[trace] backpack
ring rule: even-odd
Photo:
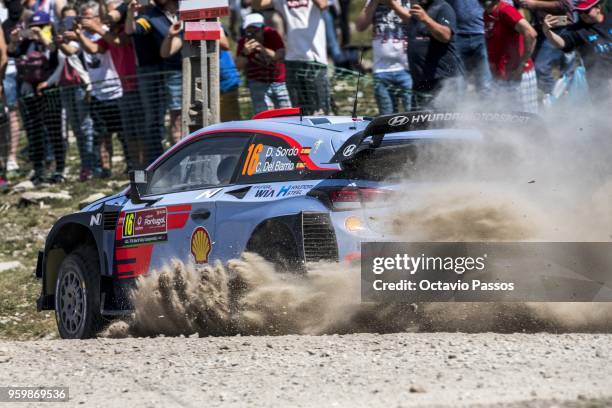
[[[64,86],[79,85],[83,83],[83,81],[78,72],[71,64],[68,55],[65,59],[64,64],[60,78],[58,82],[58,86]]]
[[[31,51],[24,55],[23,55],[17,59],[16,64],[18,76],[21,80],[32,84],[36,84],[44,81],[51,75],[49,61],[44,53],[37,51]]]

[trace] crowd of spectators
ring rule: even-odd
[[[612,90],[612,16],[603,0],[399,0],[365,0],[356,21],[349,21],[350,0],[231,0],[232,14],[220,41],[220,72],[221,120],[241,119],[237,91],[244,77],[255,113],[274,108],[300,106],[304,114],[330,114],[334,98],[330,90],[329,66],[343,67],[356,58],[349,46],[352,27],[359,32],[371,29],[372,70],[376,103],[381,114],[417,109],[446,108],[463,100],[467,92],[474,92],[482,102],[503,100],[511,109],[536,113],[554,102],[557,78],[583,66],[594,104],[608,99]],[[4,0],[5,10],[0,38],[0,71],[3,76],[4,115],[8,124],[0,160],[4,172],[16,171],[20,119],[28,138],[27,154],[33,168],[33,183],[64,181],[67,124],[76,138],[80,157],[80,180],[112,175],[112,134],[116,134],[122,145],[127,169],[143,168],[163,152],[165,140],[172,145],[180,139],[182,80],[181,70],[182,24],[177,20],[178,0],[90,0],[76,6],[64,4],[65,0]],[[169,133],[164,118],[169,117]]]

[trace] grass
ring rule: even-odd
[[[2,234],[0,241],[0,262],[18,261],[24,266],[0,273],[0,339],[13,339],[22,340],[42,338],[52,338],[56,336],[56,326],[53,312],[36,312],[36,301],[41,291],[41,283],[34,275],[38,251],[43,249],[47,233],[58,218],[65,214],[77,211],[79,202],[95,192],[112,193],[113,189],[108,186],[110,180],[91,180],[87,182],[79,182],[77,178],[79,166],[75,143],[71,143],[68,155],[67,183],[59,185],[50,185],[34,190],[54,192],[67,191],[72,197],[72,201],[50,202],[42,207],[36,205],[24,206],[20,205],[20,193],[11,193],[0,195],[0,230]],[[127,177],[121,173],[123,169],[123,165],[115,169],[119,175],[111,179],[117,182],[127,182]],[[122,152],[118,145],[116,152]],[[14,183],[22,180],[18,179]]]

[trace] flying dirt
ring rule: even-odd
[[[605,124],[590,119],[584,124],[569,124],[556,116],[547,117],[547,132],[532,134],[508,131],[490,132],[480,146],[427,144],[411,163],[406,163],[399,172],[402,181],[401,196],[406,198],[389,204],[382,210],[367,210],[365,215],[372,226],[394,240],[415,242],[524,241],[610,241],[612,234],[612,162],[609,157],[612,146]],[[612,304],[429,304],[415,305],[383,304],[360,304],[360,278],[358,264],[310,264],[306,276],[276,273],[273,266],[254,254],[247,253],[239,260],[203,267],[173,259],[163,270],[139,279],[134,295],[135,313],[131,321],[112,324],[102,335],[111,337],[169,335],[304,334],[368,332],[435,331],[567,331],[612,332]]]

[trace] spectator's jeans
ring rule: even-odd
[[[325,25],[326,39],[328,52],[332,57],[334,64],[342,63],[344,59],[342,51],[338,43],[334,22],[334,18],[330,11],[328,6],[322,13],[322,15]]]
[[[117,133],[125,153],[127,155],[127,149],[125,140],[122,130],[121,117],[119,103],[121,98],[109,100],[100,100],[93,98],[91,104],[91,108],[95,132],[94,144],[101,157],[101,165],[102,169],[111,169],[113,152],[112,141],[112,134]],[[96,166],[95,171],[96,173],[101,170]]]
[[[327,65],[315,62],[303,61],[286,61],[286,83],[293,106],[300,107],[304,115],[310,115],[317,113],[329,114],[330,110],[330,97],[329,82],[327,74]]]
[[[25,130],[28,138],[28,143],[29,156],[35,172],[35,176],[43,176],[45,169],[44,165],[45,153],[45,147],[47,143],[51,145],[51,149],[55,160],[55,169],[57,173],[63,173],[65,166],[65,159],[66,147],[62,137],[61,126],[61,104],[59,98],[58,90],[50,90],[43,93],[43,96],[38,96],[34,94],[34,90],[37,84],[31,84],[23,82],[21,90],[24,96],[20,101],[19,105]]]
[[[86,92],[84,88],[79,86],[60,87],[60,94],[62,106],[66,109],[67,119],[75,135],[81,161],[81,169],[86,170],[91,170],[94,164],[93,131],[93,123],[91,118],[89,105],[86,99]]]
[[[456,43],[460,59],[462,60],[464,67],[464,83],[460,84],[462,90],[466,90],[468,78],[473,75],[476,87],[481,97],[487,98],[491,97],[492,91],[492,76],[489,64],[485,38],[483,34],[456,34]]]
[[[539,89],[546,94],[551,94],[553,90],[556,81],[552,73],[553,68],[555,65],[562,66],[565,60],[565,55],[562,50],[558,49],[552,45],[549,40],[545,38],[542,34],[539,38],[539,47],[534,61]]]
[[[383,115],[400,112],[399,100],[402,100],[403,112],[407,112],[411,110],[412,86],[412,78],[409,72],[405,70],[400,71],[384,72],[374,73],[374,87],[375,95],[380,115]]]
[[[139,151],[147,146],[140,143],[139,136],[143,118],[143,113],[141,108],[139,90],[124,91],[123,96],[118,100],[121,122],[123,139],[125,143],[124,147],[126,149],[126,162],[128,171],[133,169],[140,168],[145,164],[140,162],[142,161],[146,152]]]
[[[253,113],[256,114],[269,109],[274,109],[291,107],[291,102],[285,82],[278,82],[270,83],[253,80],[249,80],[248,85],[250,92],[252,101]]]
[[[145,66],[143,67],[138,67],[138,82],[142,106],[144,113],[144,124],[142,132],[143,136],[143,145],[146,149],[145,160],[147,166],[163,153],[163,147],[162,143],[165,138],[165,128],[164,119],[167,101],[165,80],[163,74],[159,73],[161,67],[155,66]]]

